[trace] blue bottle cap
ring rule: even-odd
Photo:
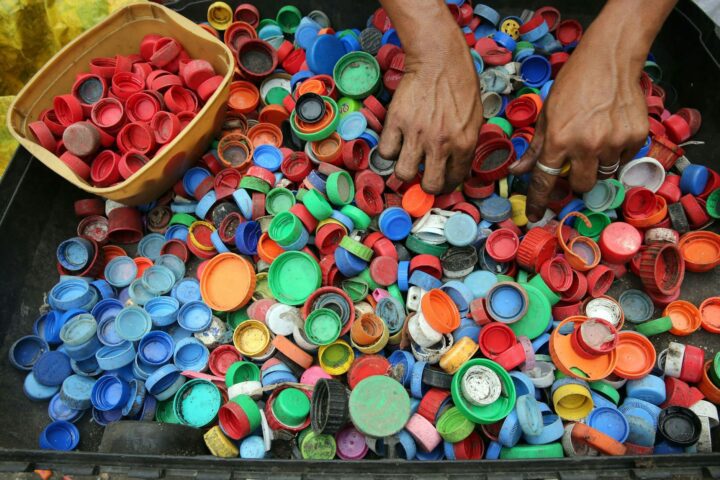
[[[186,277],[174,286],[171,295],[178,300],[180,305],[193,301],[198,301],[202,299],[200,289],[199,281],[194,278]]]
[[[426,452],[420,449],[417,449],[415,459],[421,461],[441,461],[444,457],[444,449],[441,441],[431,452]]]
[[[456,305],[459,311],[461,316],[466,316],[469,312],[470,304],[474,298],[474,296],[470,288],[463,283],[457,280],[451,280],[442,285],[440,289],[448,295]]]
[[[99,365],[95,356],[94,355],[84,360],[77,360],[71,359],[71,368],[75,374],[87,377],[93,377],[98,375],[104,371]]]
[[[174,350],[174,343],[170,335],[162,331],[152,331],[145,335],[141,340],[138,347],[138,354],[141,360],[148,365],[157,366],[161,366],[166,363],[172,358]]]
[[[142,275],[142,282],[145,287],[151,294],[158,295],[163,295],[170,292],[176,281],[175,274],[167,267],[160,265],[153,265],[145,270]]]
[[[360,137],[365,131],[367,127],[367,120],[363,114],[359,112],[352,112],[345,115],[340,121],[337,128],[337,131],[341,138],[346,141],[350,141]]]
[[[558,213],[558,219],[562,219],[570,213],[573,212],[579,212],[585,209],[585,205],[582,199],[574,198]],[[570,217],[565,223],[567,225],[571,227],[575,220],[575,217]]]
[[[481,330],[480,326],[475,324],[471,321],[474,324],[470,325],[462,325],[452,333],[455,344],[463,337],[467,337],[471,339],[475,342]]]
[[[261,459],[265,457],[265,447],[263,437],[256,435],[252,435],[241,440],[239,451],[240,451],[240,458],[245,459]]]
[[[98,338],[103,345],[110,346],[120,345],[125,340],[120,337],[115,328],[115,316],[105,316],[98,324],[97,334]]]
[[[104,370],[109,371],[119,369],[132,363],[136,355],[135,349],[133,343],[124,341],[118,345],[106,346],[102,347],[96,352],[95,357],[100,367]]]
[[[28,335],[16,340],[11,346],[8,353],[10,363],[16,368],[26,371],[31,371],[36,362],[42,355],[50,350],[47,342],[40,337],[35,335]]]
[[[105,371],[105,374],[109,375],[113,375],[118,377],[128,383],[135,378],[133,374],[133,367],[132,363],[129,364],[117,369],[109,370]]]
[[[639,290],[631,289],[622,292],[618,298],[619,303],[627,320],[633,323],[641,323],[651,319],[654,312],[654,305],[652,299],[645,293]]]
[[[474,219],[469,215],[464,213],[458,213],[448,218],[446,223],[444,232],[447,240],[451,245],[460,247],[472,244],[477,239],[478,226]]]
[[[379,141],[379,140],[376,135],[372,135],[372,131],[368,129],[364,132],[357,138],[361,139],[367,143],[370,149],[372,149],[378,145]]]
[[[164,235],[157,233],[151,233],[144,236],[140,241],[138,245],[138,252],[139,256],[146,257],[154,261],[160,256],[161,249],[166,241]]]
[[[151,299],[156,297],[157,295],[150,292],[146,287],[141,277],[132,282],[128,288],[129,297],[133,304],[141,307]]]
[[[314,170],[312,170],[306,177],[309,182],[319,191],[325,195],[326,192],[327,177],[324,175]]]
[[[287,372],[292,373],[292,370],[284,363],[280,362],[269,367],[262,371],[262,376],[267,375],[274,372]]]
[[[654,427],[657,428],[657,424],[659,416],[661,412],[660,407],[640,399],[628,397],[622,402],[624,403],[618,408],[622,413],[626,413],[630,409],[635,408],[639,408],[646,411],[652,418]]]
[[[519,320],[527,312],[528,304],[528,300],[527,296],[520,285],[509,282],[502,282],[492,287],[488,293],[486,300],[486,307],[489,313],[494,319],[503,323],[512,323]]]
[[[162,296],[156,297],[147,302],[144,307],[146,312],[150,315],[153,325],[157,327],[162,327],[167,326],[175,322],[180,306],[180,302],[175,297]]]
[[[519,424],[523,433],[527,435],[540,435],[544,426],[541,412],[533,393],[530,394],[521,395],[517,397],[516,410]]]
[[[493,8],[483,4],[477,4],[474,8],[473,13],[482,19],[487,21],[491,26],[497,26],[500,20],[500,14]],[[485,23],[485,22],[482,22],[481,25]]]
[[[25,394],[30,400],[37,401],[45,401],[50,399],[60,391],[60,384],[52,386],[43,385],[37,381],[33,372],[30,372],[26,377],[24,381],[23,390]]]
[[[114,299],[117,295],[115,289],[105,280],[95,280],[90,283],[97,291],[100,296],[100,300]]]
[[[442,286],[442,282],[433,276],[428,274],[421,270],[417,269],[413,271],[409,279],[409,285],[417,286],[421,288],[426,291],[429,291],[435,288],[439,288]]]
[[[468,286],[474,297],[475,298],[485,298],[490,288],[498,282],[497,277],[494,273],[483,270],[478,270],[473,272],[463,279],[463,283]]]
[[[180,224],[172,225],[166,230],[164,236],[167,241],[168,240],[176,239],[185,242],[187,241],[189,230],[187,226]]]
[[[698,196],[705,190],[710,176],[708,168],[702,165],[690,164],[683,170],[680,182],[680,188],[683,194],[691,194],[694,196]]]
[[[520,73],[526,85],[532,87],[540,87],[551,78],[551,69],[550,62],[543,55],[530,55],[521,62]]]
[[[284,371],[275,371],[263,375],[262,380],[262,386],[265,387],[282,383],[287,382],[298,382],[297,378],[292,372]]]
[[[404,429],[397,433],[397,437],[399,444],[396,448],[396,454],[401,458],[407,460],[413,460],[417,455],[417,451],[418,451],[416,442],[413,436],[406,430]]]
[[[346,53],[349,53],[362,50],[362,47],[359,41],[355,36],[351,35],[347,35],[339,39],[343,44],[345,48]]]
[[[399,36],[397,32],[393,27],[384,32],[381,39],[381,45],[385,45],[389,44],[399,46],[397,47],[402,47],[401,42]]]
[[[78,272],[84,270],[94,255],[95,251],[95,247],[92,242],[84,238],[79,237],[75,237],[64,241],[58,246],[56,253],[57,259],[64,269],[73,272]]]
[[[347,53],[345,46],[341,40],[332,35],[320,35],[306,52],[306,62],[311,71],[317,74],[321,74],[332,75],[334,67],[338,60]]]
[[[114,258],[107,263],[104,271],[104,275],[107,282],[114,287],[119,288],[128,287],[137,276],[138,268],[133,259],[127,256],[120,256]]]
[[[185,264],[180,258],[175,255],[171,254],[163,254],[156,259],[154,263],[157,266],[163,266],[169,269],[173,272],[175,278],[175,282],[179,281],[184,277],[186,270]]]
[[[656,428],[653,423],[653,419],[648,413],[641,409],[637,408],[626,410],[625,416],[629,427],[629,433],[627,438],[627,442],[638,445],[647,446],[653,446],[656,438]]]
[[[210,190],[202,197],[196,205],[194,213],[200,219],[204,219],[209,215],[210,210],[217,201],[217,197],[214,190]]]
[[[133,418],[139,414],[143,406],[146,395],[146,391],[144,381],[136,379],[132,379],[128,384],[130,393],[127,402],[122,408],[122,415],[126,417]]]
[[[318,33],[321,27],[318,23],[307,17],[303,17],[295,32],[295,43],[301,48],[305,50],[309,49],[317,38],[318,37]]]
[[[178,342],[175,347],[173,359],[176,366],[183,371],[189,370],[192,371],[203,371],[207,366],[209,358],[209,349],[201,342],[193,337],[188,337]]]
[[[338,247],[334,252],[336,266],[342,275],[349,278],[358,275],[367,268],[368,264],[367,262],[351,253],[344,248]]]
[[[407,387],[409,386],[413,367],[416,362],[415,358],[410,352],[403,350],[394,350],[387,358],[393,367],[396,367],[402,365],[403,376],[401,380],[402,384]]]
[[[548,353],[548,345],[550,337],[550,334],[546,332],[535,338],[532,342],[533,349],[535,353],[546,354]],[[552,322],[549,323],[549,328],[552,328]]]
[[[193,197],[196,189],[202,182],[207,177],[211,176],[210,172],[204,168],[200,167],[193,167],[186,171],[183,177],[182,182],[184,188],[187,193],[190,197]]]
[[[491,24],[482,22],[476,29],[474,33],[475,39],[478,40],[481,38],[488,37],[492,35],[496,32],[496,28]]]
[[[412,367],[411,371],[410,386],[410,390],[412,397],[420,399],[424,396],[428,389],[426,385],[422,381],[423,374],[428,362],[423,361],[416,361]]]
[[[504,420],[498,435],[498,440],[504,447],[511,447],[517,444],[521,437],[523,432],[521,428],[516,409],[513,409]]]
[[[535,387],[530,378],[524,373],[516,371],[511,371],[510,375],[516,389],[516,393],[517,397],[524,395],[530,395],[534,397],[535,393]]]
[[[86,281],[79,279],[67,279],[56,284],[51,290],[48,297],[48,302],[53,309],[61,310],[65,311],[81,307],[87,304],[92,298],[93,294],[90,286]]]
[[[291,90],[294,91],[297,85],[303,81],[313,77],[315,74],[308,70],[302,70],[291,76],[290,82]]]
[[[148,313],[140,307],[135,306],[131,306],[125,308],[118,313],[115,319],[115,328],[118,335],[125,340],[132,341],[139,341],[145,334],[151,330],[152,322]]]
[[[255,148],[253,155],[253,163],[258,166],[266,169],[272,172],[278,171],[283,160],[283,154],[278,148],[272,145],[266,144],[264,145],[260,145]]]
[[[521,137],[515,137],[510,140],[512,144],[516,155],[516,158],[520,159],[522,157],[529,147],[529,142],[525,138]]]
[[[405,312],[405,307],[399,300],[392,296],[388,296],[380,299],[377,303],[375,310],[376,315],[380,317],[386,325],[391,335],[393,335],[401,330],[403,326],[406,317]]]
[[[630,430],[627,419],[619,410],[611,408],[596,408],[592,410],[587,419],[587,424],[613,438],[619,442],[625,442],[628,436]]]
[[[109,424],[121,420],[122,416],[122,409],[119,408],[117,409],[105,412],[92,408],[92,417],[94,422],[101,426],[105,427]]]
[[[210,326],[213,317],[211,308],[201,301],[192,301],[183,305],[178,312],[177,319],[179,325],[184,329],[191,332],[200,332],[205,330]]]
[[[135,419],[141,421],[154,421],[158,403],[156,398],[151,395],[147,395],[147,389],[145,397],[141,410]]]
[[[170,205],[171,211],[174,213],[180,213],[195,214],[195,210],[198,202],[192,201],[185,201],[183,202],[175,202]]]
[[[82,344],[78,345],[73,345],[65,344],[61,347],[64,351],[72,360],[79,361],[85,360],[94,356],[97,350],[103,346],[96,335],[93,335],[89,340]]]
[[[378,222],[379,229],[387,238],[393,241],[399,241],[405,239],[410,233],[412,226],[412,220],[410,216],[406,211],[399,207],[391,207],[384,210],[380,215]]]
[[[561,438],[564,433],[564,429],[562,421],[559,416],[552,413],[548,410],[543,410],[543,403],[538,403],[538,404],[542,411],[543,427],[539,435],[531,435],[525,434],[524,436],[526,443],[533,445],[542,445],[550,443]]]
[[[240,210],[240,212],[245,219],[249,219],[252,218],[252,201],[251,197],[246,190],[241,188],[235,191],[232,195],[235,202]]]
[[[543,101],[544,102],[549,94],[552,86],[554,84],[554,80],[550,80],[546,82],[545,82],[540,89],[540,96]]]
[[[341,223],[346,227],[349,232],[353,231],[355,228],[353,220],[349,217],[341,212],[337,210],[333,210],[331,217]]]
[[[60,317],[59,313],[52,310],[43,314],[36,318],[33,324],[33,334],[48,342],[46,335],[46,330],[48,323],[48,318],[51,317],[52,318],[51,322],[54,321],[55,317]],[[59,329],[57,330],[58,337],[57,341],[59,341]]]
[[[68,407],[63,401],[59,393],[54,395],[50,401],[48,407],[48,414],[53,421],[64,421],[73,423],[80,419],[84,415],[84,410],[79,410]]]
[[[66,346],[74,346],[84,344],[94,336],[95,336],[97,329],[97,323],[92,315],[87,313],[83,313],[75,316],[66,323],[63,326],[60,332],[60,338]]]
[[[40,448],[46,450],[71,451],[77,447],[80,439],[80,434],[77,428],[74,424],[64,421],[54,421],[45,428],[40,435],[39,444]]]
[[[237,249],[241,254],[248,255],[255,255],[257,252],[257,246],[262,233],[261,225],[255,221],[248,221],[238,225],[236,230],[235,241]]]
[[[492,223],[498,223],[510,217],[511,211],[511,205],[508,200],[494,193],[482,201],[479,206],[482,218]]]
[[[485,459],[490,460],[495,460],[499,459],[502,448],[501,444],[495,441],[491,441],[488,445],[486,450]]]
[[[506,33],[501,31],[498,31],[493,34],[493,38],[497,44],[511,52],[515,50],[516,46],[516,42],[511,36]]]
[[[146,381],[152,373],[156,371],[159,367],[150,366],[141,361],[139,355],[136,355],[132,364],[132,374],[133,378],[139,379],[143,381]]]
[[[399,289],[403,292],[407,292],[409,288],[409,261],[400,261],[398,264],[398,273],[397,284]]]
[[[454,444],[451,443],[447,441],[443,441],[443,448],[445,456],[447,459],[452,461],[456,460],[456,457],[454,451]]]
[[[33,374],[37,382],[46,386],[52,387],[61,385],[63,381],[73,373],[70,363],[70,359],[67,354],[57,351],[47,351],[40,356],[35,363],[32,369]]]
[[[64,404],[71,409],[76,410],[84,410],[91,407],[91,393],[95,383],[95,379],[85,376],[75,374],[68,377],[62,384],[60,392],[60,396]]]
[[[101,411],[108,411],[123,407],[126,403],[130,395],[130,389],[128,383],[113,375],[105,374],[96,381],[91,393],[91,400],[92,406]]]
[[[656,405],[662,404],[666,399],[666,387],[663,379],[658,376],[652,375],[648,375],[638,380],[629,380],[626,384],[626,392],[628,397],[637,398]]]

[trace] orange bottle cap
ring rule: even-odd
[[[634,380],[642,378],[651,372],[655,364],[656,358],[656,352],[652,343],[642,334],[632,331],[622,331],[618,333],[618,341],[615,350],[617,353],[617,362],[613,373],[619,377]]]

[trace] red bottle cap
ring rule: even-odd
[[[642,235],[635,227],[627,223],[621,222],[614,222],[603,229],[598,243],[602,253],[602,258],[608,262],[622,264],[629,262],[635,255],[639,251],[642,244]]]
[[[471,177],[463,183],[463,192],[468,198],[475,199],[483,199],[493,195],[495,188],[495,184],[492,182],[484,182],[475,177]]]
[[[74,123],[84,119],[83,109],[80,101],[74,96],[70,94],[56,96],[53,101],[53,108],[57,119],[63,126],[67,127]]]
[[[334,253],[343,237],[347,235],[347,231],[343,226],[333,222],[325,224],[316,231],[315,236],[315,244],[321,255],[329,255]]]
[[[643,250],[640,257],[640,276],[643,284],[648,292],[660,296],[671,295],[676,292],[684,279],[685,267],[684,261],[681,253],[678,247],[673,244],[665,243],[667,244],[654,244]]]
[[[513,127],[524,127],[534,124],[537,119],[539,112],[537,105],[529,96],[521,96],[512,100],[506,105],[505,112],[506,117]]]
[[[428,254],[420,254],[413,257],[410,262],[409,269],[410,274],[416,270],[419,270],[438,279],[442,278],[442,266],[439,258]]]
[[[514,231],[505,229],[500,229],[492,232],[486,241],[485,248],[490,257],[498,262],[503,263],[509,262],[513,260],[517,254],[519,246],[519,240],[517,235]]]
[[[393,284],[397,281],[398,261],[388,256],[377,256],[370,262],[369,269],[371,278],[379,285],[385,287]]]
[[[154,134],[155,141],[161,145],[171,142],[180,132],[182,129],[178,116],[172,113],[165,111],[158,111],[151,119],[150,126]]]
[[[693,345],[686,345],[685,352],[683,359],[681,372],[679,379],[689,383],[699,383],[702,378],[703,369],[705,361],[704,356],[704,350]]]
[[[540,270],[540,267],[554,256],[557,249],[558,242],[555,236],[543,228],[533,227],[525,235],[519,245],[517,252],[517,261],[519,266],[531,272],[536,272]]]
[[[55,152],[57,147],[57,143],[50,129],[44,121],[36,121],[28,123],[28,129],[33,135],[42,147],[52,152]]]
[[[98,187],[108,187],[122,180],[119,170],[120,156],[112,150],[103,150],[96,156],[91,165],[91,169],[90,174],[92,183]]]
[[[187,262],[189,257],[189,252],[185,243],[178,239],[172,239],[165,242],[161,248],[160,253],[163,254],[171,254],[176,256],[182,260],[183,262]]]
[[[118,165],[118,170],[122,178],[127,179],[131,177],[136,172],[142,168],[149,160],[146,156],[139,152],[131,150],[125,153],[120,159]]]
[[[573,280],[573,274],[571,266],[563,256],[555,256],[541,265],[540,272],[541,277],[550,288],[556,292],[565,292],[571,287]]]
[[[104,98],[97,102],[93,107],[91,111],[91,121],[100,128],[108,132],[117,132],[125,122],[125,112],[123,104],[119,100],[112,98]]]
[[[142,217],[139,211],[132,207],[117,207],[110,211],[108,215],[108,240],[113,243],[124,244],[136,243],[143,237],[143,230]]]
[[[481,329],[478,343],[481,351],[485,357],[492,359],[509,349],[514,345],[518,344],[514,333],[509,326],[498,322],[494,322],[486,325]]]
[[[588,287],[588,283],[587,279],[583,273],[573,270],[573,280],[569,289],[564,292],[562,292],[561,297],[564,302],[569,303],[579,302],[584,297],[587,292]]]
[[[90,179],[90,167],[80,158],[76,156],[69,152],[65,152],[58,158],[77,175],[84,180],[87,181]]]
[[[509,139],[505,138],[497,138],[480,144],[476,149],[472,165],[472,169],[475,175],[483,182],[492,182],[507,176],[509,172],[509,167],[515,160],[515,151],[513,146]]]
[[[136,151],[143,154],[147,154],[155,149],[156,144],[153,132],[147,124],[139,122],[127,123],[119,132],[116,141],[121,152]]]
[[[74,202],[74,211],[76,216],[80,218],[91,216],[103,216],[105,213],[105,203],[102,199],[96,198],[89,199],[82,199]]]
[[[361,381],[369,376],[378,375],[386,375],[390,368],[390,364],[387,359],[379,355],[362,355],[354,360],[347,374],[348,386],[352,389]]]
[[[169,110],[174,113],[178,113],[187,111],[194,112],[198,111],[198,101],[195,93],[190,90],[177,86],[172,86],[165,92],[163,97],[166,105]]]

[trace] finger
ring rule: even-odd
[[[528,148],[521,157],[514,162],[510,167],[510,173],[517,176],[524,174],[532,170],[542,150],[545,138],[544,115],[541,114],[536,125],[535,134]]]
[[[623,149],[619,156],[621,164],[622,165],[630,161],[637,155],[640,150],[645,144],[646,138],[641,139],[643,140],[634,141],[629,144],[625,149]]]
[[[454,151],[448,161],[447,168],[447,173],[445,181],[444,190],[445,192],[449,192],[466,179],[469,173],[474,154],[474,149],[466,150],[459,149],[459,150]]]
[[[571,167],[569,180],[572,190],[579,193],[584,193],[592,189],[596,182],[597,178],[597,173],[599,161],[596,155],[586,152],[578,152],[570,155]]]
[[[402,144],[402,148],[399,154],[398,160],[395,166],[395,174],[400,180],[409,181],[413,179],[417,174],[419,164],[422,158],[422,152],[420,148],[420,144],[413,138],[405,138]],[[379,154],[385,158],[382,153]]]
[[[378,147],[378,152],[381,157],[390,160],[397,160],[403,144],[403,138],[402,131],[400,130],[396,121],[394,121],[394,117],[390,116],[383,129]]]
[[[441,193],[446,182],[445,181],[447,173],[446,168],[448,161],[449,155],[439,149],[430,149],[426,151],[425,162],[425,169],[423,174],[422,185],[423,189],[428,193],[435,194]]]
[[[610,178],[615,175],[621,162],[619,150],[609,152],[605,153],[599,158],[597,176],[597,180]],[[600,170],[605,168],[605,171]]]
[[[526,203],[526,212],[528,219],[532,222],[538,222],[544,215],[550,194],[555,186],[557,176],[549,174],[541,170],[535,164],[532,175]],[[556,154],[552,156],[548,153],[549,148],[545,145],[537,161],[537,163],[553,168],[561,168],[566,156]]]

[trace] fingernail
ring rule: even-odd
[[[521,164],[519,160],[515,160],[509,167],[510,170],[514,169]]]

